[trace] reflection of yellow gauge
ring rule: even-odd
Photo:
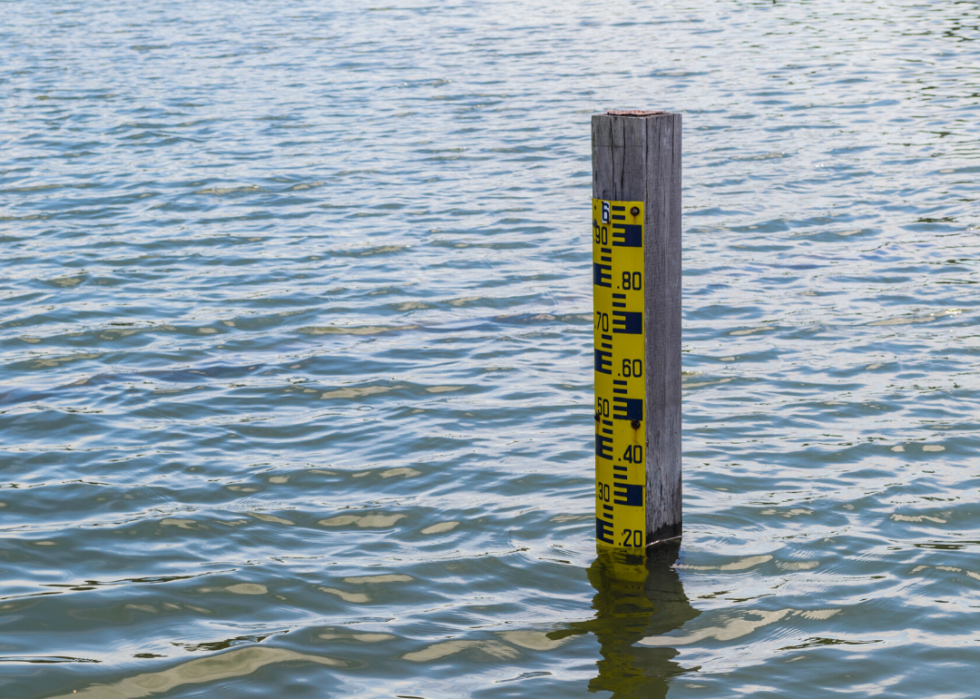
[[[592,240],[594,316],[596,498],[596,539],[600,547],[643,549],[646,526],[645,460],[644,299],[644,225],[644,202],[593,200]]]

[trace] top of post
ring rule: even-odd
[[[644,110],[614,110],[610,109],[605,112],[605,115],[609,116],[632,117],[640,117],[638,118],[666,115],[669,113],[661,110],[656,111]]]
[[[592,115],[592,140],[593,148],[631,148],[646,150],[647,132],[666,130],[665,134],[680,133],[681,125],[681,114],[658,110],[610,110]]]

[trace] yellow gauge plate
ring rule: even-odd
[[[595,397],[596,511],[596,540],[600,547],[643,549],[646,525],[645,420],[645,392],[644,369],[645,350],[644,301],[644,202],[593,200],[592,259],[593,263]]]

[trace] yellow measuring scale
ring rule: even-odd
[[[643,549],[646,526],[646,452],[644,359],[645,355],[644,315],[644,202],[593,200],[592,254],[593,266],[594,325],[596,496],[596,540],[599,547]]]

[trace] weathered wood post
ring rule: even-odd
[[[596,413],[596,539],[600,547],[638,549],[682,535],[681,410],[681,114],[660,112],[612,111],[592,117],[593,211],[593,269]]]

